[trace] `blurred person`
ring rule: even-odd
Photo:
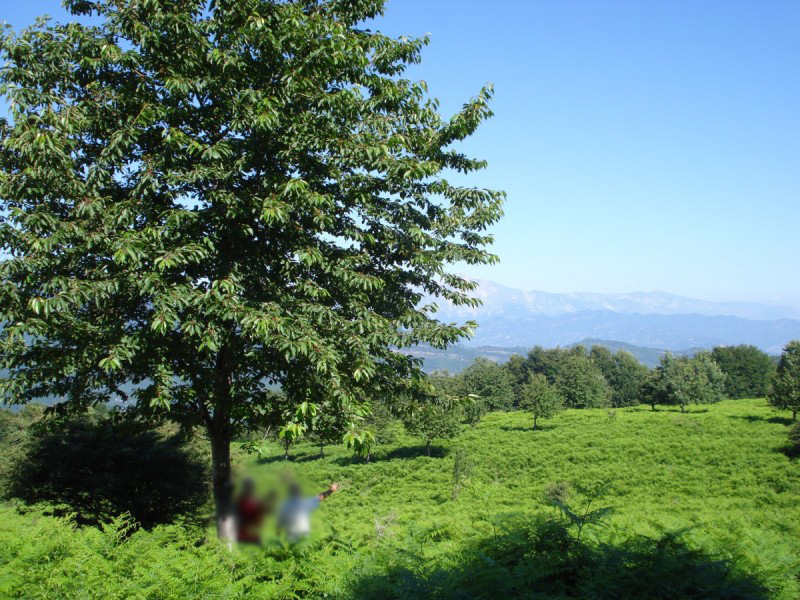
[[[271,495],[262,501],[255,496],[255,484],[251,477],[243,480],[240,494],[235,504],[237,527],[237,541],[244,543],[261,544],[260,528],[264,519],[271,511],[273,502]]]
[[[289,486],[289,496],[281,508],[278,517],[278,526],[279,530],[285,531],[288,541],[294,543],[305,538],[310,534],[311,526],[311,513],[319,507],[320,502],[324,500],[338,489],[338,483],[332,483],[327,490],[314,496],[308,497],[303,496],[299,484],[292,482]]]

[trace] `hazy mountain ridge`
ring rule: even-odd
[[[604,294],[590,292],[554,293],[535,290],[529,291],[506,287],[488,280],[475,280],[480,286],[472,294],[482,300],[483,305],[475,309],[468,307],[454,306],[444,299],[433,299],[439,308],[441,318],[467,319],[482,316],[513,315],[538,315],[555,316],[586,311],[606,311],[625,314],[658,314],[662,315],[693,314],[709,316],[731,316],[752,320],[800,319],[800,310],[792,307],[749,302],[715,302],[686,297],[659,291]]]
[[[473,293],[484,302],[479,308],[457,307],[439,299],[437,318],[445,322],[476,320],[479,326],[474,337],[464,346],[529,347],[539,344],[546,347],[570,345],[587,338],[617,341],[648,348],[679,351],[689,348],[710,348],[717,345],[751,344],[773,354],[778,354],[789,340],[800,339],[800,322],[797,309],[754,303],[709,302],[660,292],[637,292],[626,294],[600,294],[590,293],[556,294],[534,291],[530,292],[504,287],[492,282],[479,281],[480,287]]]

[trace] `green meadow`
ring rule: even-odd
[[[341,447],[326,446],[324,458],[312,444],[293,445],[289,462],[279,446],[261,456],[237,452],[237,469],[254,477],[264,487],[286,468],[318,492],[336,480],[342,487],[320,507],[311,540],[291,548],[272,535],[273,523],[267,523],[264,546],[227,549],[202,527],[171,525],[132,532],[124,516],[101,529],[74,527],[69,520],[45,516],[46,509],[5,504],[0,519],[0,596],[38,598],[178,598],[190,596],[214,598],[493,598],[800,598],[800,464],[787,456],[788,419],[761,399],[732,400],[687,411],[644,407],[563,411],[533,432],[531,418],[523,412],[494,412],[453,440],[435,446],[431,457],[398,426],[394,442],[379,447],[368,464]],[[608,508],[580,529],[577,521],[589,511]],[[574,518],[544,499],[558,496]]]

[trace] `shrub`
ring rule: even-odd
[[[145,528],[179,519],[192,518],[206,503],[209,493],[209,476],[204,454],[206,445],[199,441],[191,441],[173,425],[163,426],[157,430],[132,418],[114,412],[110,414],[95,411],[60,422],[32,420],[20,440],[5,473],[5,495],[23,500],[27,503],[47,502],[56,515],[73,515],[77,523],[96,525],[126,512]]]

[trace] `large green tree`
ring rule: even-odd
[[[797,414],[800,409],[800,341],[791,341],[785,347],[781,355],[769,395],[769,401],[775,407],[791,411],[793,420],[797,419]]]
[[[220,535],[231,536],[230,441],[237,428],[271,414],[266,384],[278,383],[295,406],[297,422],[312,419],[319,396],[345,414],[357,414],[370,393],[412,392],[423,379],[418,362],[397,351],[421,342],[442,348],[468,334],[471,326],[441,325],[430,307],[417,306],[424,294],[443,297],[456,304],[473,304],[470,283],[447,272],[450,262],[491,263],[486,228],[500,217],[503,193],[448,183],[447,173],[476,171],[485,165],[453,148],[490,115],[487,87],[450,119],[441,117],[424,84],[404,78],[405,67],[418,61],[427,39],[393,39],[359,25],[383,12],[383,0],[65,0],[72,14],[93,14],[97,25],[39,23],[23,32],[2,31],[0,92],[11,104],[11,117],[0,121],[0,323],[6,324],[0,335],[0,398],[14,404],[53,394],[75,410],[118,396],[145,414],[164,413],[187,424],[205,427],[211,440],[214,491]]]
[[[570,352],[565,354],[558,368],[558,374],[554,383],[564,400],[565,406],[572,408],[593,408],[610,406],[612,391],[599,368],[587,356]]]
[[[656,404],[678,405],[683,413],[689,404],[708,404],[721,401],[724,397],[725,375],[707,351],[691,357],[677,356],[667,353],[661,358],[660,364],[654,371],[645,386],[647,401],[655,408]]]
[[[571,349],[563,349],[559,347],[546,349],[541,346],[535,346],[528,353],[525,360],[525,365],[526,377],[519,383],[525,383],[532,374],[541,374],[545,376],[550,383],[554,383],[562,368],[567,355],[573,355],[577,356],[583,354],[584,348],[580,345],[579,350]]]
[[[737,346],[716,346],[711,353],[712,357],[726,376],[725,385],[726,395],[731,398],[745,398],[764,397],[767,393],[770,380],[775,368],[769,355],[752,345],[739,345]]]
[[[484,357],[479,357],[457,377],[458,390],[462,396],[472,395],[477,396],[477,400],[489,411],[500,410],[512,410],[514,402],[513,382],[509,371],[499,364]]]
[[[608,348],[598,345],[593,345],[590,351],[589,356],[592,361],[600,370],[612,390],[611,404],[615,407],[633,406],[640,403],[642,387],[648,372],[647,367],[642,364],[631,354],[622,349],[612,354]]]

